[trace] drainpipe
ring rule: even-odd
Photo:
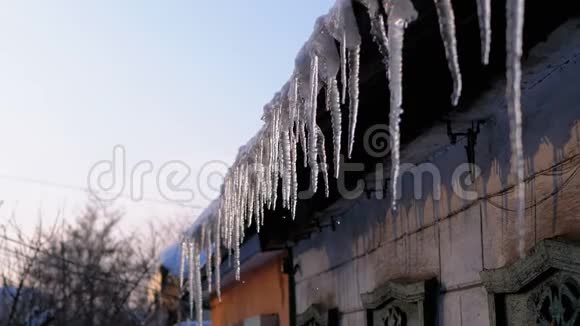
[[[296,326],[296,302],[295,281],[294,277],[296,270],[294,266],[293,259],[293,251],[292,247],[288,246],[287,248],[287,255],[284,259],[283,268],[283,272],[288,275],[289,299],[289,326]]]

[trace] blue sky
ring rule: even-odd
[[[186,1],[102,0],[98,1],[58,0],[49,1],[1,0],[0,7],[0,198],[4,203],[0,208],[0,224],[13,212],[22,224],[33,224],[39,210],[49,217],[58,206],[70,210],[78,209],[86,197],[82,191],[52,185],[85,187],[87,174],[93,164],[101,160],[111,159],[113,146],[120,144],[125,146],[128,164],[149,159],[156,167],[170,160],[180,160],[189,164],[194,174],[206,161],[217,160],[232,163],[239,146],[246,142],[261,126],[262,107],[291,75],[295,54],[311,33],[315,19],[329,10],[333,0],[268,1],[264,0],[222,2],[191,0]],[[128,214],[128,226],[139,225],[145,218],[175,214],[197,214],[172,204],[120,202]],[[197,195],[192,204],[206,206],[208,200]],[[147,198],[158,198],[154,188],[146,188]]]

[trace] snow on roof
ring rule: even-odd
[[[289,80],[264,108],[263,126],[249,142],[240,148],[237,158],[226,175],[221,196],[206,209],[192,227],[187,243],[192,261],[202,253],[221,255],[220,249],[222,245],[234,252],[236,279],[239,279],[240,247],[246,226],[256,222],[258,230],[264,220],[266,209],[275,209],[279,203],[290,212],[292,219],[296,212],[298,183],[296,162],[298,148],[302,149],[307,164],[311,171],[310,185],[315,192],[318,188],[318,176],[322,173],[328,195],[328,166],[323,135],[317,123],[318,93],[325,91],[326,107],[331,113],[333,151],[332,162],[336,178],[340,169],[340,154],[345,152],[349,157],[353,147],[358,108],[361,34],[353,8],[355,1],[365,6],[371,23],[370,34],[385,59],[390,99],[389,125],[391,156],[391,185],[392,207],[396,207],[396,194],[399,170],[400,140],[403,82],[402,77],[404,36],[408,24],[412,23],[418,15],[411,0],[338,0],[329,12],[317,20],[313,32],[296,57],[294,71]],[[519,197],[518,222],[523,218],[523,157],[521,145],[520,76],[520,60],[522,49],[523,0],[507,0],[507,99],[510,116],[511,141],[514,152]],[[456,105],[461,95],[462,79],[458,59],[454,12],[450,0],[434,1],[439,22],[440,32],[453,82],[452,104]],[[491,37],[490,24],[490,0],[477,0],[482,50],[482,63],[487,64]],[[349,109],[347,150],[341,149],[342,134],[342,109]],[[197,279],[195,288],[201,301],[201,283],[199,275],[190,275],[190,281]],[[219,296],[219,260],[216,259],[216,290]],[[282,198],[278,198],[279,188]]]

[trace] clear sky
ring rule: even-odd
[[[334,0],[258,0],[244,1],[156,0],[50,0],[0,0],[0,200],[5,201],[0,208],[0,224],[13,213],[21,224],[33,225],[40,210],[43,216],[53,216],[58,206],[69,212],[81,207],[87,196],[80,190],[86,186],[89,169],[98,161],[111,159],[114,145],[124,145],[129,166],[141,160],[150,160],[155,168],[171,160],[185,161],[193,170],[187,184],[194,188],[195,176],[205,162],[216,160],[232,163],[238,148],[260,128],[262,108],[291,75],[295,54],[311,33],[315,19],[329,10]],[[132,227],[151,217],[161,218],[174,214],[198,214],[199,210],[164,202],[154,187],[145,186],[147,201],[137,202],[123,199],[119,202],[127,212],[126,226]],[[209,200],[194,191],[195,199],[189,204],[204,207]]]

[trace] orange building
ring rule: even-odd
[[[258,236],[256,236],[243,244],[241,251],[241,277],[239,282],[234,279],[234,272],[232,268],[224,267],[223,272],[221,302],[214,293],[210,301],[212,326],[244,326],[248,325],[273,326],[290,326],[290,309],[289,276],[283,272],[284,259],[286,255],[284,250],[261,252]],[[227,260],[223,265],[229,266]]]

